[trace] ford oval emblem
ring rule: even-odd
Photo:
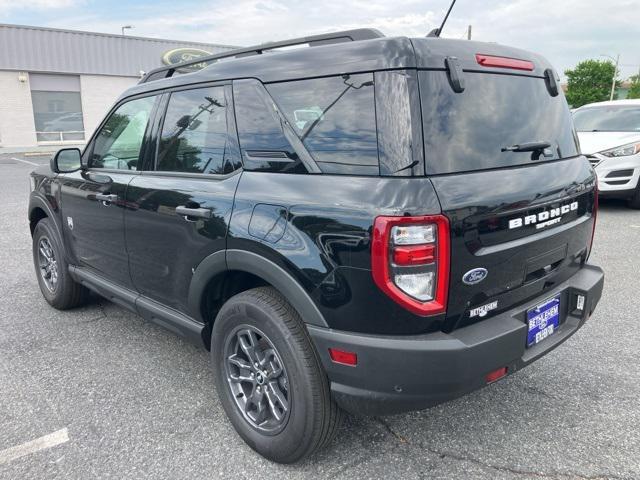
[[[165,52],[162,57],[162,62],[168,66],[188,61],[194,60],[200,57],[211,55],[211,52],[196,48],[179,48],[171,50]],[[188,73],[200,70],[208,65],[208,63],[204,62],[186,66],[179,69],[177,69],[183,73]]]
[[[475,268],[465,273],[462,279],[465,284],[469,285],[473,285],[478,283],[484,280],[488,274],[487,269],[483,268]]]

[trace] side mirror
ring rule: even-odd
[[[56,173],[69,173],[82,169],[82,162],[81,151],[77,148],[65,148],[57,151],[55,155],[52,158],[50,164],[51,170]]]

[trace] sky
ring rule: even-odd
[[[133,29],[126,31],[130,35],[243,46],[295,37],[361,27],[376,27],[386,35],[423,36],[439,25],[449,5],[449,0],[211,0],[205,1],[183,0],[26,0],[0,0],[0,23],[41,26],[120,34],[122,25],[133,25]],[[472,39],[481,41],[496,42],[537,52],[548,58],[564,79],[564,70],[575,66],[579,61],[591,58],[607,59],[601,55],[620,56],[620,78],[624,79],[640,71],[640,0],[458,0],[443,33],[442,37],[465,38],[467,25],[472,25]]]

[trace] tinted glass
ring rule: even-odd
[[[375,73],[376,118],[378,133],[378,143],[380,170],[380,175],[406,176],[417,175],[423,175],[424,171],[421,123],[419,99],[416,73],[407,71],[384,71]]]
[[[379,174],[374,96],[374,83],[372,73],[287,82],[267,85],[268,90],[303,143],[322,171],[328,173]]]
[[[84,128],[80,92],[35,91],[31,91],[37,141],[51,141],[84,140]]]
[[[606,106],[590,107],[578,109],[574,113],[574,122],[575,126],[578,131],[602,131],[633,132],[640,131],[640,105],[636,106],[620,106],[608,105]]]
[[[543,79],[523,76],[465,72],[466,89],[461,93],[454,93],[444,71],[424,71],[419,74],[422,108],[426,169],[428,174],[434,174],[477,170],[527,164],[549,160],[579,155],[574,133],[571,116],[563,95],[552,97],[547,90]],[[516,152],[502,149],[529,142],[548,142],[551,146],[542,152]]]
[[[237,125],[244,165],[248,169],[256,170],[277,171],[293,173],[304,173],[306,170],[285,134],[280,116],[263,85],[258,80],[243,80],[234,82],[233,91]]]
[[[104,168],[130,170],[136,170],[138,163],[145,132],[156,97],[154,96],[135,99],[121,105],[109,118],[96,136],[90,161],[90,168]]]
[[[213,174],[229,173],[234,169],[230,162],[226,162],[227,154],[231,147],[227,126],[227,104],[223,86],[173,92],[170,97],[162,129],[157,161],[157,170],[166,171]]]

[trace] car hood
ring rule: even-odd
[[[577,132],[579,138],[581,150],[583,154],[591,154],[600,152],[636,141],[640,141],[640,132],[588,132]]]

